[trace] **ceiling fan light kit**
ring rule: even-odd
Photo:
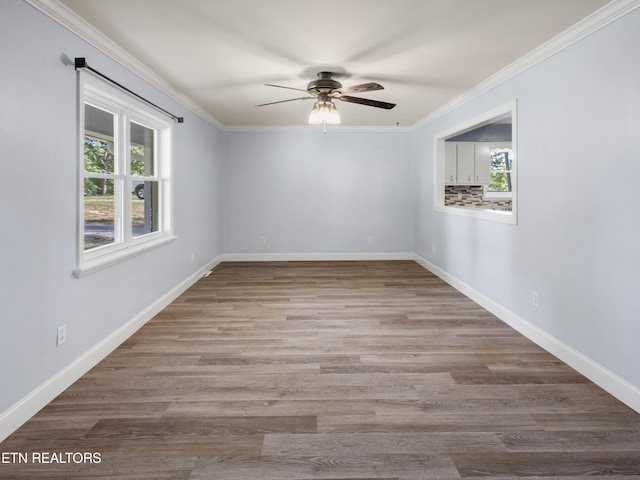
[[[295,90],[300,91],[304,91],[310,96],[279,101],[258,105],[256,106],[264,106],[298,100],[316,99],[308,120],[308,124],[341,124],[340,116],[335,106],[334,101],[336,99],[350,103],[354,103],[378,108],[391,109],[395,107],[396,104],[346,95],[344,93],[358,93],[379,90],[383,90],[382,86],[376,83],[372,82],[356,85],[351,87],[343,88],[341,83],[331,77],[335,74],[333,73],[324,71],[317,74],[319,79],[309,82],[306,90],[296,88],[270,84],[266,84],[266,86]]]
[[[329,100],[330,101],[315,102],[309,117],[308,123],[314,125],[326,123],[327,124],[340,124],[341,122],[339,114],[333,102]]]

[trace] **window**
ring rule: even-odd
[[[172,224],[170,172],[172,121],[141,102],[84,72],[79,72],[79,131],[78,254],[75,276],[79,276],[123,260],[165,243],[173,238]]]
[[[485,186],[485,198],[511,198],[513,189],[512,175],[513,155],[510,141],[507,145],[506,141],[504,144],[499,143],[491,145],[490,158],[490,183]]]
[[[514,100],[506,104],[495,108],[438,134],[434,138],[435,150],[434,211],[443,213],[471,217],[504,223],[517,224],[517,106]]]

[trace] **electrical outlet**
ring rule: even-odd
[[[190,260],[191,258],[191,262],[194,262],[195,260],[195,253],[192,252],[191,255]]]
[[[66,324],[63,324],[57,328],[57,345],[58,347],[65,343],[66,341]]]
[[[373,236],[369,236],[368,239],[368,244],[373,244],[374,242],[374,238]]]
[[[267,242],[267,237],[264,236],[260,238],[260,243],[261,245],[265,245]]]
[[[458,193],[457,195],[457,199],[460,200],[462,200],[463,196],[462,193]]]
[[[540,306],[539,305],[539,296],[538,292],[534,292],[536,291],[532,292],[532,305],[536,307]]]
[[[436,254],[436,245],[434,244],[432,244],[432,254]]]

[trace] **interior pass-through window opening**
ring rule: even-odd
[[[435,171],[436,177],[434,209],[439,212],[473,217],[513,224],[517,224],[516,127],[516,106],[515,101],[469,120],[435,136]]]

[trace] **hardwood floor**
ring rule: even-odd
[[[364,262],[222,263],[4,442],[0,452],[28,453],[28,462],[0,462],[0,479],[149,479],[196,480],[301,479],[402,480],[531,477],[567,479],[590,475],[624,478],[640,478],[640,416],[415,263],[413,262]],[[32,452],[98,452],[100,463],[33,463]]]

